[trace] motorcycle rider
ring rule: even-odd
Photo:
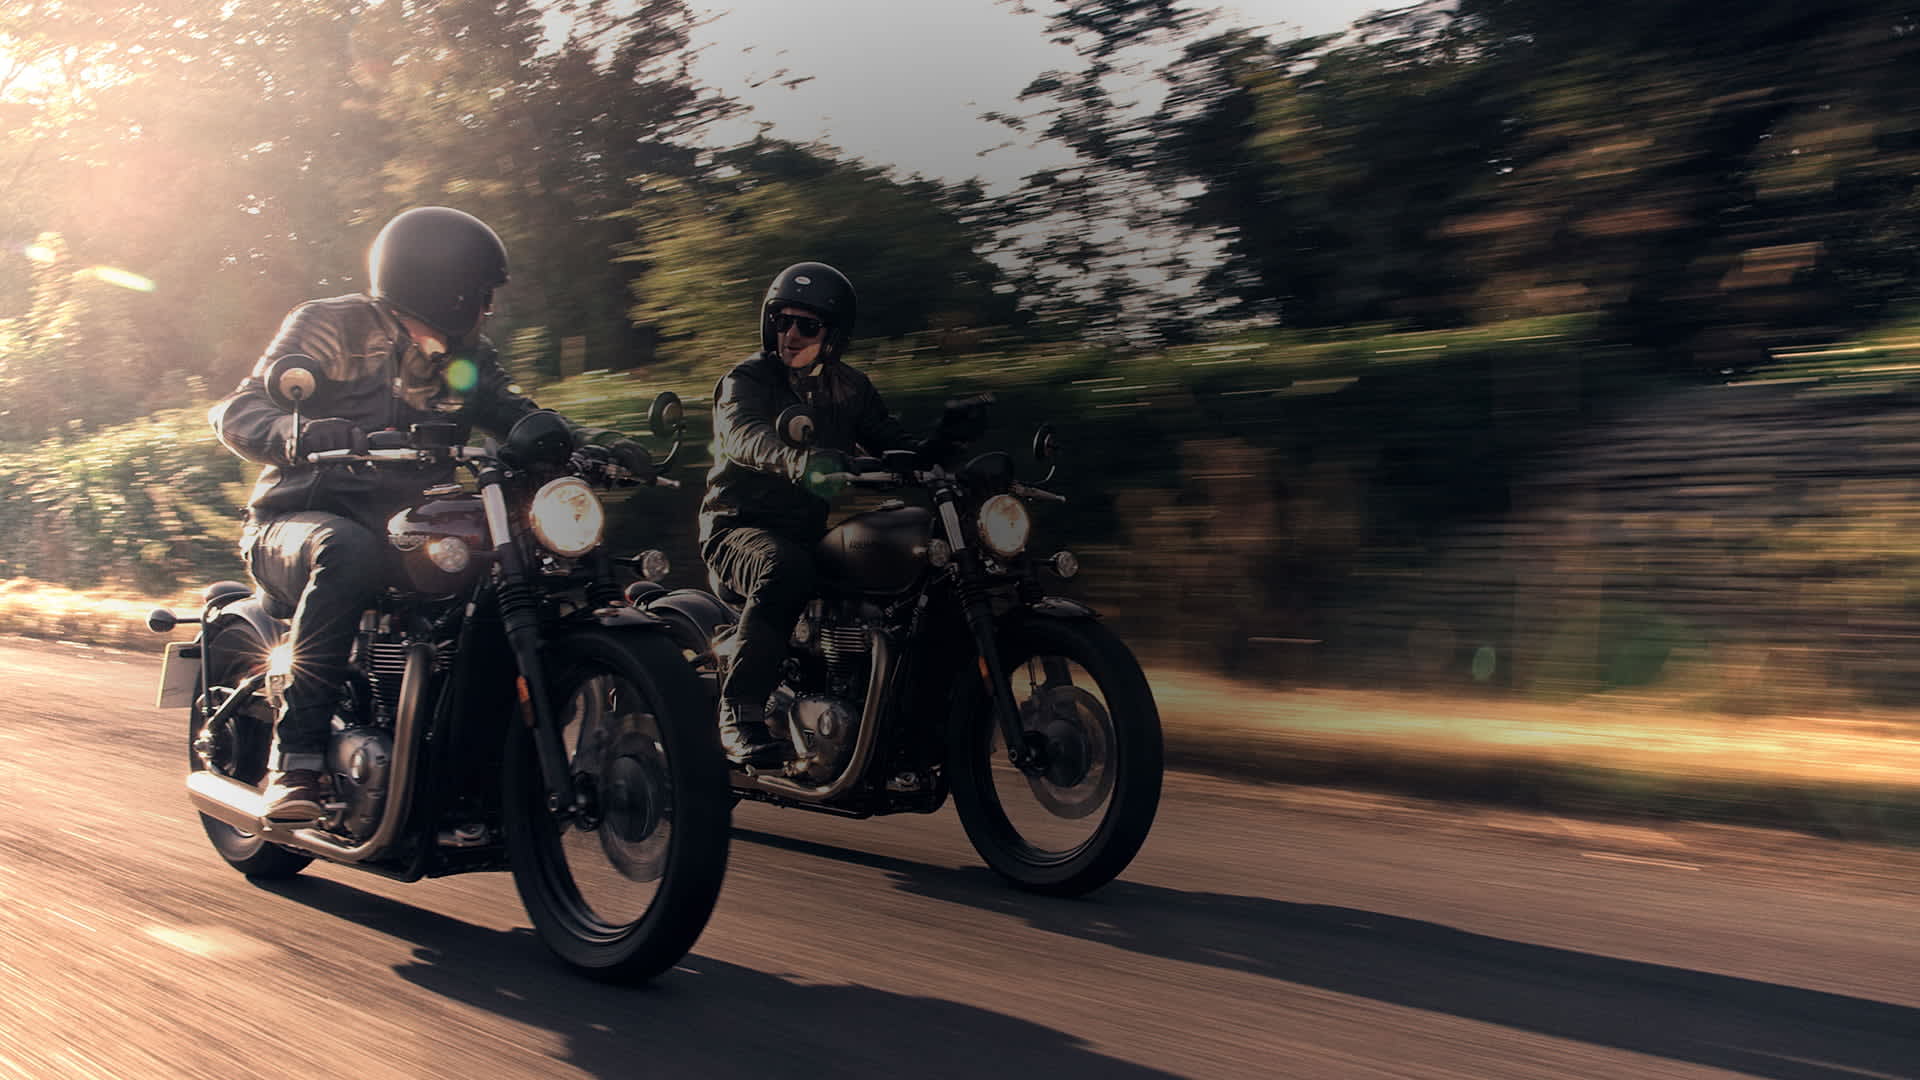
[[[849,455],[910,449],[936,461],[980,435],[986,420],[980,409],[948,413],[930,440],[916,439],[887,408],[869,378],[842,359],[855,324],[856,296],[849,279],[828,264],[808,261],[789,266],[773,279],[760,306],[761,349],[720,379],[714,393],[714,458],[701,511],[700,540],[703,559],[717,580],[745,598],[737,633],[737,649],[721,693],[720,736],[727,757],[737,764],[771,769],[787,759],[791,748],[771,735],[764,716],[794,624],[816,590],[813,548],[826,533],[832,473],[848,471]],[[787,445],[773,423],[786,408],[804,402],[814,411],[813,444],[806,450]]]
[[[293,308],[249,376],[208,412],[219,441],[241,457],[262,465],[239,545],[250,574],[271,599],[292,610],[293,677],[276,723],[267,779],[265,817],[277,823],[306,823],[323,816],[324,761],[331,721],[362,612],[375,600],[392,572],[385,522],[395,512],[418,502],[425,487],[451,479],[451,470],[319,468],[294,458],[296,435],[299,453],[366,447],[368,432],[450,421],[501,436],[538,405],[516,392],[480,326],[492,308],[494,291],[508,282],[507,254],[497,234],[480,219],[456,209],[430,205],[401,212],[383,227],[368,252],[370,292],[312,300]],[[295,427],[295,417],[271,401],[264,381],[277,359],[303,353],[328,386],[313,402],[330,414]],[[611,433],[574,428],[577,437],[644,480],[651,470],[644,447]]]

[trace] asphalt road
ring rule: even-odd
[[[712,924],[682,968],[637,991],[597,986],[559,969],[536,943],[504,874],[404,884],[320,863],[292,883],[256,887],[224,866],[208,846],[181,790],[184,718],[150,708],[155,657],[8,640],[0,648],[0,1077],[996,1077],[1765,1077],[1813,1080],[1920,1075],[1920,853],[1718,826],[1652,828],[1175,776],[1147,849],[1123,880],[1083,901],[1042,900],[1006,890],[975,858],[952,814],[855,822],[751,806],[739,810],[731,874]]]

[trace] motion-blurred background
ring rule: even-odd
[[[1076,583],[1150,660],[1265,683],[1660,700],[1719,713],[1920,704],[1920,542],[1912,529],[1919,462],[1920,10],[1907,3],[1458,0],[1336,20],[1247,1],[1225,10],[1167,0],[940,0],[942,18],[966,11],[946,50],[901,35],[917,5],[783,4],[780,18],[663,0],[6,0],[0,3],[0,578],[164,596],[240,571],[234,545],[251,469],[214,444],[204,418],[300,300],[363,289],[364,252],[379,224],[408,205],[454,204],[494,224],[514,263],[490,333],[525,390],[580,419],[638,430],[654,392],[681,392],[702,445],[713,379],[757,345],[756,301],[772,273],[803,257],[835,263],[860,289],[859,363],[910,423],[931,423],[943,397],[990,387],[1001,397],[994,444],[1016,450],[1043,419],[1063,430],[1062,508],[1040,507],[1036,543],[1074,549],[1088,569]],[[701,470],[681,490],[633,493],[613,514],[622,546],[666,548],[684,585],[704,580],[691,541]],[[827,126],[766,119],[823,87],[851,87],[872,113],[837,104]],[[987,84],[1034,58],[1002,101]]]

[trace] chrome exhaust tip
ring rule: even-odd
[[[263,794],[252,787],[208,770],[190,772],[186,782],[190,800],[196,810],[205,815],[244,832],[258,834],[268,830],[262,820],[264,801]]]

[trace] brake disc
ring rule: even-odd
[[[1072,820],[1086,817],[1101,806],[1114,785],[1114,771],[1111,766],[1112,720],[1103,703],[1092,693],[1075,685],[1049,683],[1036,688],[1021,705],[1022,726],[1026,731],[1038,735],[1045,748],[1045,769],[1026,777],[1036,799],[1053,815]]]

